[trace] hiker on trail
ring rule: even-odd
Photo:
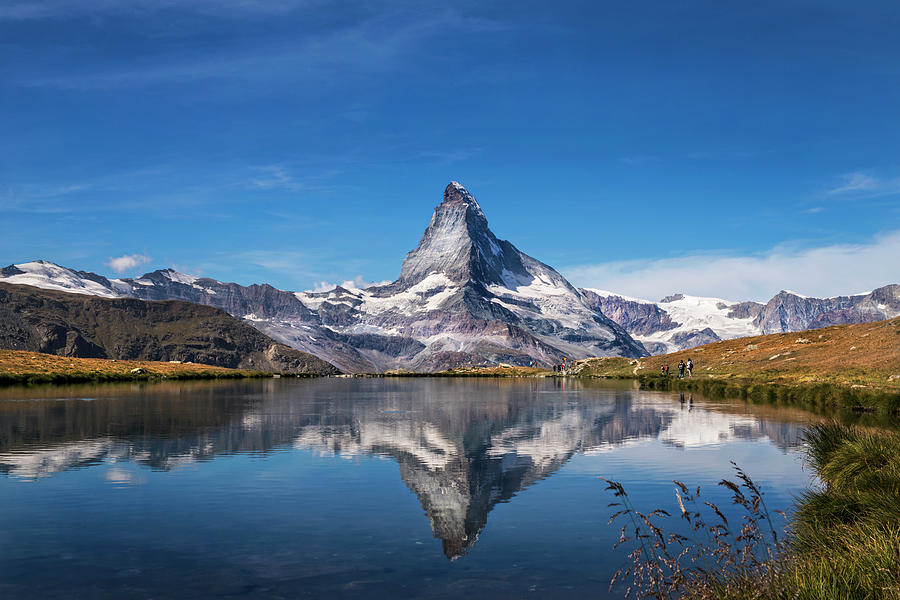
[[[678,369],[679,373],[678,378],[681,379],[684,377],[684,374],[686,366],[683,360],[683,359],[679,361]]]
[[[692,371],[694,366],[693,362],[691,358],[689,358],[686,366],[687,372],[689,377],[692,377]]]
[[[665,366],[661,366],[661,375],[665,376]]]
[[[669,365],[667,364],[665,364],[665,375],[668,376],[669,372]]]

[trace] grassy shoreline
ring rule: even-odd
[[[202,364],[148,361],[126,361],[102,359],[71,358],[25,351],[0,350],[0,386],[45,384],[95,383],[170,380],[204,380],[272,377],[273,373],[220,367]]]
[[[806,429],[807,459],[821,484],[804,491],[790,512],[788,529],[778,533],[761,490],[744,470],[735,465],[736,480],[722,480],[718,485],[728,487],[743,517],[729,522],[714,503],[697,501],[701,490],[673,480],[678,506],[657,508],[635,507],[621,483],[605,480],[617,499],[611,521],[625,520],[620,541],[631,562],[618,574],[629,580],[635,598],[718,600],[830,600],[834,599],[875,600],[900,598],[900,466],[896,459],[900,452],[900,432],[821,422]],[[691,532],[689,536],[673,534],[686,519]]]
[[[900,414],[900,317],[886,321],[836,326],[796,333],[775,334],[721,341],[677,353],[636,359],[617,357],[582,359],[570,362],[566,372],[558,373],[546,369],[502,364],[485,367],[460,367],[443,371],[423,373],[404,370],[342,375],[338,377],[423,377],[506,378],[558,377],[569,378],[635,380],[642,389],[666,391],[696,391],[713,398],[728,398],[818,408],[834,408],[891,415]],[[224,368],[207,365],[69,358],[23,351],[0,350],[0,385],[43,383],[53,384],[168,379],[224,379],[274,376],[270,373]],[[693,377],[679,379],[676,374],[678,360],[689,358],[695,362]],[[659,371],[664,364],[669,366],[670,374],[664,377]]]
[[[831,407],[856,411],[900,414],[900,318],[877,322],[835,326],[821,329],[726,340],[672,354],[633,359],[620,357],[590,358],[572,361],[562,374],[545,369],[502,365],[490,367],[463,367],[435,373],[389,372],[378,376],[405,377],[549,377],[636,380],[642,389],[666,391],[696,391],[713,398],[732,398],[755,402],[771,402],[820,408]],[[677,362],[691,358],[695,364],[693,376],[680,379],[677,375]],[[669,376],[661,375],[661,367],[669,365]]]

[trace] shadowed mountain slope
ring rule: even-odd
[[[333,374],[339,372],[333,366],[311,355],[273,341],[252,327],[216,308],[179,301],[150,302],[131,298],[109,299],[0,283],[0,346],[7,349],[32,351],[73,357],[163,361],[176,360],[227,367],[291,373]]]

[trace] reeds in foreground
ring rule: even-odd
[[[777,533],[759,487],[735,464],[736,481],[723,480],[718,484],[731,490],[733,503],[743,512],[740,523],[732,525],[715,504],[701,501],[701,488],[692,491],[684,484],[674,480],[674,492],[681,519],[686,522],[687,535],[665,532],[661,524],[670,514],[660,508],[645,514],[636,510],[621,483],[603,479],[619,501],[610,504],[618,509],[609,522],[625,520],[617,545],[630,544],[629,563],[617,573],[612,583],[622,578],[629,580],[625,595],[643,598],[841,600],[900,600],[900,432],[865,430],[834,423],[813,425],[806,431],[807,459],[821,480],[821,488],[809,490],[799,498],[786,535]]]
[[[625,597],[659,598],[664,599],[679,597],[690,591],[691,597],[719,597],[721,591],[735,581],[767,579],[783,547],[760,489],[740,467],[732,462],[736,475],[736,481],[722,480],[717,484],[731,491],[733,503],[741,508],[742,516],[739,522],[732,524],[716,504],[703,500],[700,486],[692,489],[682,482],[674,481],[674,495],[686,534],[665,532],[661,522],[671,514],[661,508],[646,513],[636,510],[623,486],[618,482],[602,478],[618,500],[608,506],[617,508],[609,522],[624,521],[616,547],[630,542],[634,547],[628,556],[630,562],[617,572],[610,585],[623,578],[630,580]]]

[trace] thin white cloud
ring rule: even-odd
[[[644,261],[632,260],[569,267],[561,270],[575,285],[603,289],[630,296],[656,300],[675,292],[737,300],[767,300],[784,288],[811,296],[826,297],[864,292],[890,283],[900,283],[900,229],[876,237],[868,244],[843,244],[804,249],[783,245],[756,256],[688,255],[676,258]]]
[[[167,10],[175,10],[220,16],[246,17],[256,15],[265,16],[285,14],[311,4],[310,0],[229,0],[225,2],[218,0],[10,0],[0,5],[0,20],[24,21],[31,20],[61,19],[85,16],[94,17],[105,15],[125,15],[140,16],[146,13]]]
[[[854,172],[842,175],[840,184],[826,191],[826,195],[830,196],[847,195],[856,194],[871,197],[900,194],[900,178],[889,179],[877,177],[861,172]]]
[[[116,272],[121,274],[134,269],[140,265],[150,262],[152,258],[146,255],[140,254],[132,254],[130,255],[124,255],[116,258],[110,257],[105,264]]]
[[[338,285],[346,289],[363,289],[378,285],[385,285],[392,282],[388,280],[377,282],[369,282],[364,279],[362,275],[358,275],[353,279],[344,281],[339,284],[331,283],[324,281],[316,283],[313,290],[305,290],[308,292],[313,292],[317,293],[322,292],[326,292],[335,289]]]
[[[198,85],[210,81],[279,82],[285,85],[301,83],[308,88],[315,80],[324,85],[335,85],[335,72],[341,72],[341,80],[392,69],[429,40],[437,32],[447,30],[471,32],[492,32],[504,28],[503,23],[461,16],[449,10],[425,13],[386,12],[374,17],[302,37],[289,43],[278,43],[255,49],[252,53],[238,52],[214,53],[182,60],[151,63],[139,68],[132,65],[91,72],[68,69],[63,73],[24,80],[19,84],[29,87],[50,88],[80,91],[101,91],[163,85]],[[261,84],[242,88],[259,92],[266,87]],[[286,78],[285,72],[293,75]]]
[[[877,188],[879,183],[875,178],[863,173],[855,172],[842,176],[843,183],[837,187],[831,189],[826,192],[829,195],[843,194],[848,192],[861,191],[869,191]]]
[[[253,168],[260,175],[251,180],[249,184],[252,188],[267,190],[279,190],[298,191],[303,189],[307,186],[297,180],[281,165],[275,164]]]

